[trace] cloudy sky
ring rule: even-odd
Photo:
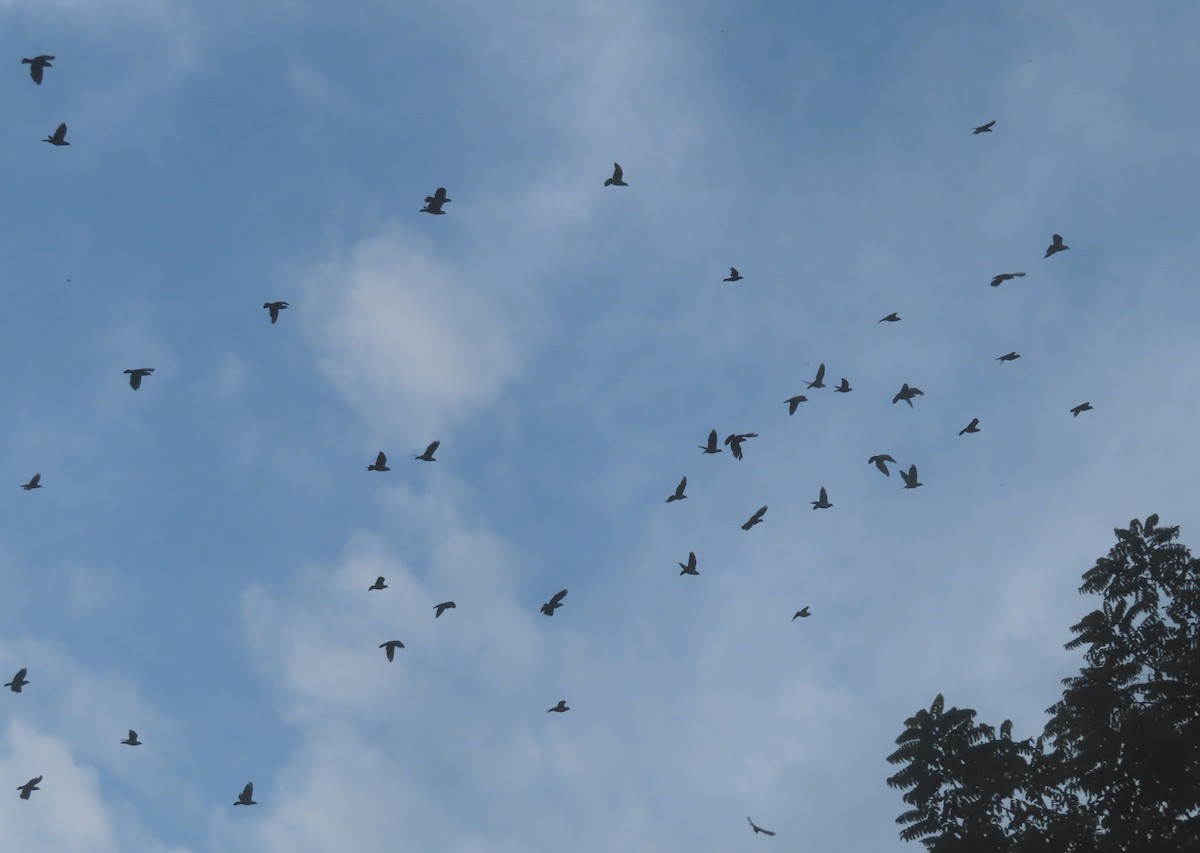
[[[1035,735],[1080,658],[1061,649],[1092,602],[1077,595],[1081,574],[1114,544],[1113,528],[1154,512],[1200,542],[1193,447],[1200,386],[1195,83],[1200,11],[1187,4],[1055,3],[859,5],[611,0],[438,1],[3,0],[5,229],[0,234],[4,427],[0,434],[0,674],[30,670],[23,694],[0,694],[0,822],[14,851],[571,851],[904,850],[894,820],[904,807],[886,761],[905,719],[936,696]],[[754,433],[742,461],[697,450],[712,430]],[[916,491],[866,463],[883,452],[920,469]],[[453,200],[439,218],[417,212],[439,185]],[[21,57],[57,56],[37,87]],[[925,390],[912,409],[891,399],[904,381]],[[537,609],[562,587],[571,591],[552,620]],[[245,782],[255,782],[255,808],[231,807]],[[12,789],[37,774],[45,780],[29,802]],[[39,142],[65,120],[70,148]],[[122,370],[156,368],[135,393]],[[629,187],[602,186],[618,160]],[[765,522],[746,533],[739,526],[765,503]],[[291,303],[272,327],[262,303]],[[1071,249],[1042,259],[1053,232]],[[436,464],[411,458],[439,438]],[[993,274],[1020,271],[1028,276],[989,288]],[[663,502],[686,474],[688,500]],[[822,362],[828,388],[804,389]],[[390,665],[378,644],[405,642]],[[383,449],[392,471],[365,470]],[[678,575],[693,550],[700,577]],[[745,815],[779,835],[754,837]],[[810,508],[824,485],[833,508]],[[810,397],[789,417],[785,398]],[[119,745],[132,727],[145,745]],[[18,489],[40,471],[43,489]]]

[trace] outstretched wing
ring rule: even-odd
[[[378,468],[386,467],[387,458],[384,452],[380,451],[377,456],[375,464]]]
[[[426,450],[424,455],[431,457],[436,451],[440,445],[440,440],[436,440],[429,444]]]
[[[560,604],[563,598],[567,595],[568,591],[567,589],[563,589],[550,598],[549,604],[553,606]]]
[[[618,182],[623,180],[623,171],[619,164],[614,162],[614,167],[613,178],[614,182]]]

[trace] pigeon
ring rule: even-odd
[[[843,377],[838,387],[834,388],[835,392],[845,393],[853,390],[849,384],[848,380]]]
[[[1066,250],[1070,248],[1064,244],[1063,239],[1060,235],[1054,234],[1052,237],[1052,243],[1047,249],[1044,258],[1047,258],[1058,252]]]
[[[289,307],[289,303],[282,301],[263,303],[263,308],[268,310],[271,324],[275,324],[278,320],[280,311]]]
[[[10,682],[4,684],[3,686],[8,687],[15,693],[21,693],[24,685],[31,683],[25,677],[27,673],[27,668],[21,668],[14,676]]]
[[[918,480],[917,466],[914,463],[907,472],[901,470],[900,474],[905,484],[903,488],[908,489],[913,489],[923,485]]]
[[[391,640],[380,644],[379,648],[385,649],[386,655],[389,662],[393,661],[396,648],[405,648],[404,644],[398,640]]]
[[[50,61],[55,59],[55,56],[49,55],[40,55],[33,58],[23,58],[21,63],[30,65],[30,75],[36,85],[40,85],[43,80],[43,69],[49,67],[53,67]]]
[[[674,494],[668,497],[665,502],[670,502],[678,500],[687,499],[687,497],[684,493],[687,482],[687,477],[683,476],[676,488]]]
[[[612,177],[605,181],[604,186],[629,186],[623,179],[623,171],[619,164],[614,162],[614,169]]]
[[[124,370],[124,374],[130,374],[129,383],[131,387],[135,391],[139,389],[143,378],[154,373],[154,368],[142,368],[138,369],[128,369]]]
[[[384,576],[378,576],[374,583],[368,588],[368,591],[375,590],[382,590],[388,588]]]
[[[824,363],[821,363],[818,369],[815,377],[812,382],[807,383],[807,388],[824,388],[823,378],[825,373],[825,367]]]
[[[791,621],[795,621],[796,618],[806,618],[811,615],[809,611],[809,606],[805,606],[800,610],[796,611]]]
[[[423,461],[432,462],[437,461],[433,456],[440,444],[440,440],[435,440],[429,444],[423,454],[419,455],[414,455],[414,459]]]
[[[723,279],[724,282],[734,282],[742,280],[744,278],[735,267],[730,267],[730,276]]]
[[[419,211],[435,215],[444,215],[443,205],[452,201],[448,198],[444,187],[439,187],[433,195],[425,197],[426,206]]]
[[[691,575],[700,575],[696,567],[697,563],[695,552],[689,552],[689,555],[687,564],[681,563],[677,564],[681,567],[680,575],[688,574]]]
[[[959,436],[970,433],[976,433],[980,431],[978,427],[979,422],[979,418],[973,418],[971,422],[958,433]]]
[[[248,806],[257,804],[253,799],[253,783],[248,782],[245,786],[238,798],[233,805],[235,806],[240,805]]]
[[[1003,282],[1012,280],[1018,277],[1023,277],[1027,274],[1024,272],[1018,272],[1014,273],[1004,273],[995,275],[990,282],[991,286],[998,287]]]
[[[731,447],[731,453],[736,460],[743,460],[743,453],[741,447],[742,442],[751,438],[757,437],[757,433],[748,433],[744,434],[732,434],[726,437],[724,444]]]
[[[806,402],[808,398],[803,395],[796,395],[783,402],[789,406],[789,415],[793,415],[801,402]]]
[[[763,506],[753,514],[751,518],[742,525],[742,529],[748,531],[754,526],[762,522],[764,516],[768,508],[767,506]]]
[[[367,470],[372,471],[389,471],[390,469],[387,465],[387,458],[384,452],[380,451],[374,464],[367,466]]]
[[[718,441],[717,431],[714,428],[710,433],[707,445],[697,446],[706,454],[713,454],[723,452],[717,445]]]
[[[825,487],[821,487],[818,500],[810,502],[813,510],[820,509],[830,508],[833,506],[828,500],[827,492]]]
[[[996,358],[995,360],[1002,362],[1008,361],[1012,361],[1020,358],[1020,355],[1014,351],[1013,351],[1006,354]]]
[[[885,463],[890,462],[895,464],[896,460],[888,454],[871,456],[868,460],[868,464],[873,464],[886,476],[890,476],[890,472]]]
[[[21,484],[21,489],[28,491],[41,488],[40,481],[41,473],[36,473],[27,484]]]
[[[559,700],[556,706],[552,707],[551,709],[547,709],[547,713],[554,712],[562,713],[570,710],[569,706],[567,706],[565,700]]]
[[[451,601],[446,601],[435,606],[435,618],[439,617],[447,610],[456,608],[455,602]]]
[[[1089,402],[1084,402],[1070,410],[1075,418],[1081,413],[1085,411],[1092,410],[1093,408]]]
[[[562,606],[562,600],[568,593],[568,589],[563,589],[550,598],[550,600],[541,606],[540,611],[544,614],[552,617],[555,610]]]
[[[67,146],[71,144],[64,140],[67,132],[67,126],[64,122],[60,124],[52,135],[46,137],[43,141],[56,146]]]
[[[747,818],[755,834],[761,833],[770,836],[775,836],[775,832],[760,827],[753,822],[748,814]]]
[[[893,397],[893,404],[901,400],[907,402],[910,407],[913,407],[912,400],[913,396],[923,395],[924,392],[919,389],[914,387],[910,387],[907,383],[903,383],[902,389]]]
[[[32,792],[40,789],[38,786],[44,777],[39,775],[16,789],[20,791],[20,798],[25,800],[29,799]]]
[[[902,320],[896,311],[880,319],[877,323],[888,322],[896,322]]]
[[[122,740],[121,743],[125,745],[136,746],[144,744],[138,738],[137,732],[133,729],[129,730],[127,739]]]
[[[993,132],[992,129],[997,120],[993,120],[985,124],[974,128],[972,135],[989,132]]]

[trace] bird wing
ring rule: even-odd
[[[623,171],[619,164],[614,162],[613,181],[621,181],[623,178]]]
[[[825,487],[820,487],[819,500],[822,503],[827,503],[827,491]]]
[[[64,141],[67,130],[67,126],[64,122],[59,125],[54,134],[53,137],[56,141]],[[1061,244],[1061,239],[1059,241]]]
[[[247,800],[252,799],[253,795],[253,784],[248,782],[244,788],[242,793],[241,798]]]
[[[432,456],[436,451],[440,445],[440,440],[435,440],[429,444],[425,452],[425,456]]]
[[[710,433],[708,441],[708,447],[716,447],[718,440],[717,430],[713,429]]]
[[[756,511],[752,518],[755,520],[761,521],[761,520],[768,508],[767,506],[763,506],[763,507]]]
[[[18,683],[24,681],[25,677],[27,674],[27,668],[22,668],[14,675],[13,682]]]
[[[384,452],[380,451],[378,454],[375,465],[378,467],[386,467],[386,463],[387,459]]]
[[[825,365],[821,363],[817,371],[815,379],[816,382],[822,382],[825,372]]]
[[[567,589],[563,589],[550,598],[549,604],[554,605],[560,604],[563,598],[567,595],[568,591]]]
[[[135,741],[137,740],[137,734],[135,730],[128,730],[128,740]]]
[[[39,483],[40,479],[40,473],[36,473],[31,479],[28,484],[30,487],[34,487]]]
[[[41,85],[43,78],[43,68],[41,64],[35,61],[31,65],[30,71],[31,77],[35,83]]]
[[[444,187],[440,187],[435,191],[434,198],[440,206],[447,201],[447,192]]]
[[[683,476],[681,480],[676,489],[676,495],[682,495],[686,487],[687,483],[687,477]]]

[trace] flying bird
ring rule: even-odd
[[[1062,251],[1069,249],[1069,246],[1065,245],[1061,236],[1055,233],[1052,237],[1052,243],[1047,249],[1044,258],[1047,258],[1056,253]]]
[[[834,388],[835,392],[839,392],[844,393],[849,392],[853,390],[849,384],[848,380],[843,377],[838,387]]]
[[[971,422],[958,433],[959,436],[970,433],[976,433],[980,431],[978,427],[979,422],[979,418],[973,418]]]
[[[552,707],[551,709],[547,709],[547,713],[554,712],[562,713],[570,710],[569,706],[567,706],[565,700],[559,700],[556,706]]]
[[[289,303],[282,301],[263,303],[263,308],[269,311],[270,321],[273,325],[278,321],[280,311],[289,307]]]
[[[20,798],[25,800],[29,799],[32,792],[40,789],[38,786],[44,776],[39,775],[16,789],[20,791]]]
[[[53,67],[50,61],[56,58],[52,55],[40,55],[33,58],[23,58],[21,63],[30,65],[30,75],[35,84],[41,85],[43,79],[43,69],[49,67]]]
[[[726,437],[724,444],[731,447],[731,453],[736,460],[743,460],[743,453],[741,447],[742,442],[751,438],[757,437],[757,433],[748,433],[744,434],[732,434]]]
[[[676,488],[674,494],[668,497],[665,502],[670,502],[678,500],[687,499],[687,497],[684,493],[687,482],[687,477],[683,476]]]
[[[137,732],[132,729],[128,731],[128,737],[120,742],[123,744],[132,746],[136,746],[144,744],[138,738]]]
[[[435,215],[443,215],[446,213],[441,207],[446,203],[450,203],[452,200],[448,198],[444,187],[439,187],[433,195],[425,197],[426,205],[419,211]]]
[[[691,575],[699,575],[697,568],[697,560],[695,552],[689,552],[689,555],[687,564],[681,563],[677,564],[681,567],[680,575],[688,574]]]
[[[563,589],[550,598],[550,600],[541,606],[540,611],[547,616],[553,616],[555,610],[562,606],[562,600],[568,593],[568,589]]]
[[[435,607],[435,618],[439,617],[447,610],[456,608],[455,602],[451,601],[448,601],[437,604]]]
[[[387,458],[384,452],[380,451],[374,464],[366,466],[368,471],[389,471],[390,469],[387,465]]]
[[[242,805],[248,806],[258,804],[253,799],[253,783],[248,782],[233,805],[235,806]]]
[[[890,462],[895,464],[896,460],[888,454],[871,456],[868,460],[868,464],[874,464],[881,473],[890,477],[890,472],[885,463]]]
[[[796,611],[791,621],[795,621],[796,618],[806,618],[811,615],[809,611],[809,606],[805,606],[800,610]]]
[[[783,402],[789,406],[789,415],[793,415],[801,402],[806,402],[808,398],[803,395],[796,395]]]
[[[1014,273],[1004,273],[995,275],[990,282],[991,286],[998,287],[1003,282],[1012,280],[1018,277],[1023,277],[1027,274],[1024,272],[1018,272]]]
[[[907,472],[901,470],[900,474],[905,484],[903,488],[908,489],[913,489],[923,485],[918,480],[917,466],[914,463]]]
[[[813,510],[820,509],[831,508],[833,505],[828,500],[827,492],[825,487],[821,487],[818,500],[809,502],[812,504]]]
[[[742,529],[748,531],[754,526],[762,522],[764,516],[768,508],[767,506],[763,506],[752,515],[751,518],[742,525]]]
[[[730,267],[730,276],[723,279],[724,282],[734,282],[742,280],[744,278],[735,267]]]
[[[21,489],[28,491],[35,489],[41,488],[40,481],[41,473],[36,473],[27,484],[21,484]]]
[[[429,444],[423,454],[419,455],[414,455],[414,459],[423,461],[432,462],[437,461],[433,455],[440,445],[440,440],[435,440]]]
[[[64,140],[67,132],[67,127],[66,123],[61,123],[52,135],[46,137],[43,141],[56,146],[66,146],[71,144]]]
[[[713,454],[723,452],[718,446],[718,436],[717,432],[714,428],[709,435],[707,445],[697,446],[706,454]]]
[[[995,360],[1002,362],[1008,361],[1012,361],[1020,358],[1020,355],[1014,351],[1013,351],[1006,354],[996,358]]]
[[[985,124],[974,128],[973,134],[977,134],[989,132],[993,132],[992,129],[997,120],[993,120]]]
[[[747,819],[751,826],[755,834],[761,833],[770,836],[775,836],[775,832],[760,827],[753,822],[748,814]]]
[[[900,321],[901,319],[897,312],[894,312],[880,319],[877,323],[888,322],[890,323]]]
[[[623,171],[619,164],[614,162],[614,169],[612,177],[605,181],[604,186],[629,186],[623,179]]]
[[[902,388],[893,398],[893,404],[901,400],[907,402],[911,409],[913,407],[912,400],[914,396],[922,395],[925,393],[919,389],[914,387],[910,387],[907,383],[903,383]]]
[[[23,686],[31,683],[25,677],[27,673],[27,668],[21,668],[14,676],[10,682],[4,684],[3,686],[8,687],[15,693],[21,693]]]
[[[378,576],[374,583],[368,588],[368,591],[375,590],[382,590],[388,588],[384,576]]]
[[[824,388],[823,378],[825,373],[825,367],[824,363],[821,363],[818,369],[815,377],[812,382],[807,383],[807,388]]]
[[[127,369],[123,372],[129,375],[129,383],[131,387],[135,391],[139,389],[143,378],[154,373],[154,368],[142,368],[140,369]]]
[[[1084,402],[1070,410],[1075,418],[1081,413],[1085,411],[1092,410],[1093,408],[1089,402]]]
[[[404,644],[398,640],[391,640],[380,644],[379,648],[385,649],[386,655],[389,662],[393,662],[395,651],[398,648],[402,649],[405,648]]]

